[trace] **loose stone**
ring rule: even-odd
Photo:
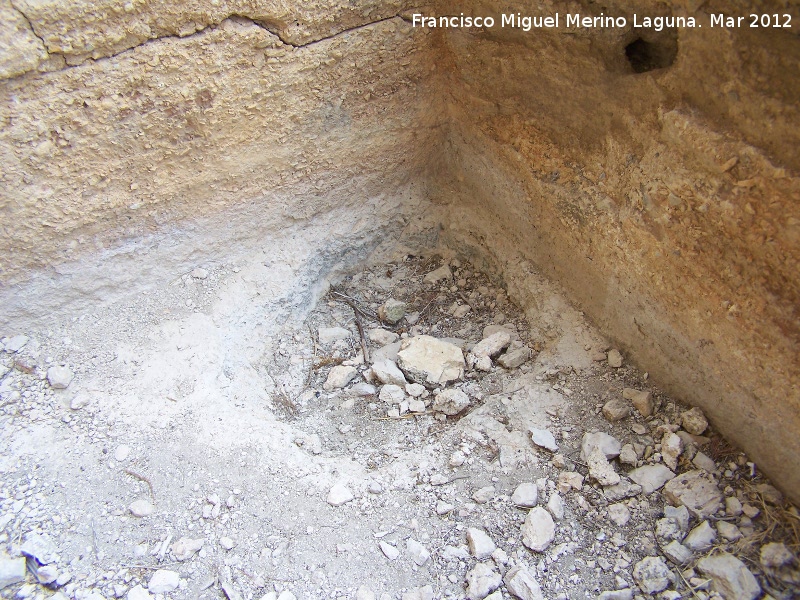
[[[532,350],[526,346],[525,346],[508,351],[497,359],[498,364],[504,368],[509,370],[518,368],[530,359],[532,355]]]
[[[538,446],[546,449],[552,452],[558,452],[558,447],[554,435],[548,430],[544,429],[530,428],[529,432],[533,443]]]
[[[444,280],[448,280],[452,279],[452,272],[447,264],[445,264],[437,269],[426,274],[423,281],[428,284],[434,285]]]
[[[152,594],[147,590],[140,585],[136,585],[127,592],[127,600],[152,600],[153,598]]]
[[[683,441],[679,436],[673,433],[670,433],[663,436],[662,443],[662,457],[665,464],[673,471],[677,468],[678,459],[683,451]]]
[[[564,471],[559,474],[557,484],[557,488],[560,493],[564,494],[568,493],[571,489],[580,490],[584,482],[584,478],[580,473],[573,471]]]
[[[126,460],[130,455],[131,450],[129,446],[125,445],[121,445],[116,448],[114,455],[114,459],[118,462],[122,462]]]
[[[692,463],[699,468],[704,470],[710,473],[716,472],[716,463],[709,457],[703,453],[698,451],[692,460]]]
[[[395,333],[382,328],[373,328],[368,331],[368,336],[371,341],[379,346],[385,346],[396,342],[399,338],[398,334]]]
[[[496,572],[485,562],[480,562],[467,573],[466,580],[468,585],[467,592],[467,598],[470,600],[482,600],[499,587],[502,583],[502,578],[500,574]]]
[[[532,573],[523,565],[519,565],[509,570],[504,579],[505,587],[512,595],[521,600],[544,600],[544,595],[538,582]]]
[[[463,391],[453,388],[449,388],[436,395],[432,404],[432,408],[435,412],[439,412],[450,416],[458,414],[469,405],[469,397]]]
[[[52,366],[47,371],[46,377],[50,386],[55,389],[66,389],[72,381],[74,377],[73,372],[68,368],[64,366]]]
[[[403,373],[392,360],[382,359],[373,363],[372,367],[372,371],[375,377],[383,384],[391,384],[399,386],[406,386],[407,382]]]
[[[708,421],[700,408],[696,407],[684,412],[681,415],[681,422],[685,430],[691,434],[696,435],[702,435],[708,427]]]
[[[499,331],[477,343],[470,352],[476,356],[487,356],[491,358],[497,357],[504,349],[508,347],[511,341],[511,335],[504,331]]]
[[[488,502],[494,498],[496,490],[494,486],[486,486],[479,489],[472,495],[472,499],[479,504],[484,504]]]
[[[11,353],[17,353],[28,343],[29,339],[26,335],[18,335],[6,340],[4,344],[5,351]]]
[[[182,562],[188,560],[198,551],[203,547],[205,540],[201,538],[197,539],[194,539],[186,537],[182,537],[174,543],[171,549],[175,559]]]
[[[613,349],[608,352],[607,357],[607,361],[610,367],[615,368],[620,368],[623,363],[623,358],[620,352],[615,349]]]
[[[347,486],[337,482],[330,490],[326,500],[331,506],[340,506],[353,500],[354,496]]]
[[[603,406],[602,411],[603,415],[608,421],[613,422],[619,421],[629,416],[630,412],[630,405],[623,399],[616,398],[609,401]]]
[[[358,372],[357,369],[351,366],[339,365],[332,368],[323,386],[326,391],[340,389],[344,387],[357,376]]]
[[[590,476],[603,486],[612,486],[620,483],[620,476],[614,469],[607,459],[601,447],[595,446],[591,450],[586,458]]]
[[[409,537],[406,541],[406,549],[409,556],[418,566],[424,565],[430,558],[430,553],[421,543]]]
[[[717,521],[717,529],[721,538],[727,541],[732,542],[736,541],[742,538],[742,533],[735,524],[724,521]]]
[[[462,351],[458,346],[429,336],[422,335],[403,340],[397,356],[397,363],[399,367],[411,381],[431,387],[442,385],[461,379],[464,373],[465,363]]]
[[[734,556],[725,552],[721,552],[701,559],[697,564],[697,569],[704,575],[712,579],[712,589],[718,592],[725,598],[740,600],[753,600],[760,595],[761,589],[756,579],[744,563]]]
[[[511,500],[516,506],[531,508],[535,506],[538,502],[538,488],[532,481],[519,484],[512,495]]]
[[[630,519],[630,511],[624,503],[617,503],[608,506],[607,510],[609,518],[613,523],[620,527],[626,526]]]
[[[654,406],[650,392],[637,390],[632,388],[623,388],[623,398],[629,400],[636,410],[645,418],[649,417],[653,414]]]
[[[399,550],[394,546],[384,541],[380,541],[379,546],[382,552],[386,558],[392,561],[396,560],[400,554]]]
[[[544,552],[553,541],[555,534],[555,524],[549,512],[541,507],[534,507],[528,514],[521,530],[524,545],[532,550],[536,552]]]
[[[492,540],[483,530],[476,528],[468,528],[466,536],[469,549],[472,555],[478,560],[483,560],[490,557],[497,547]]]
[[[704,521],[691,530],[682,543],[688,548],[696,552],[703,552],[711,548],[716,540],[717,534],[707,521]]]
[[[554,519],[559,520],[564,518],[565,511],[563,499],[561,497],[558,493],[553,493],[549,499],[546,506],[547,510],[550,512]]]
[[[629,588],[625,589],[610,591],[604,591],[598,596],[598,600],[633,600],[634,596],[633,590]]]
[[[392,298],[390,298],[379,307],[378,312],[378,316],[381,320],[389,323],[393,325],[397,323],[405,316],[406,310],[406,303]]]
[[[25,558],[12,558],[0,556],[0,590],[16,583],[23,582],[26,576],[26,562]]]
[[[48,564],[56,560],[57,552],[56,546],[49,536],[35,532],[31,532],[25,535],[25,539],[20,547],[20,552],[24,555],[35,559],[41,564]]]
[[[631,479],[642,487],[642,491],[645,495],[649,495],[662,487],[669,481],[675,477],[675,473],[663,465],[658,464],[654,465],[646,465],[633,470],[628,475]]]
[[[400,404],[406,397],[403,387],[393,384],[387,384],[382,387],[379,396],[380,400],[389,404]]]
[[[727,515],[732,516],[738,516],[742,514],[743,510],[742,504],[740,500],[734,496],[730,496],[725,499],[725,511]]]
[[[592,449],[596,447],[601,449],[606,459],[610,460],[618,456],[621,450],[621,444],[617,439],[610,435],[602,432],[588,433],[583,435],[581,446],[581,458],[585,462]]]
[[[604,488],[603,493],[606,499],[610,502],[615,502],[639,495],[643,490],[642,486],[635,484],[624,478],[621,478],[621,480],[618,484]]]
[[[626,444],[622,446],[619,457],[620,463],[630,465],[635,467],[638,463],[638,457],[634,448],[632,444]]]
[[[156,571],[151,578],[148,584],[148,590],[154,594],[164,594],[169,593],[178,588],[180,581],[180,577],[178,573],[170,570],[161,569]]]
[[[793,554],[785,544],[777,542],[770,542],[761,547],[760,552],[760,562],[763,567],[768,568],[779,568],[791,564],[796,561]]]
[[[664,495],[672,505],[684,505],[694,514],[700,518],[706,518],[717,512],[722,505],[723,496],[714,479],[708,472],[701,470],[696,470],[682,474],[668,482],[664,489]]]
[[[673,540],[662,549],[666,557],[672,562],[679,566],[681,566],[689,563],[693,557],[692,551],[678,541],[677,540]]]
[[[661,557],[646,557],[636,564],[633,571],[633,577],[640,589],[647,594],[654,594],[663,591],[670,585],[669,568]]]

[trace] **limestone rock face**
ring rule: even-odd
[[[492,261],[504,261],[505,281],[524,281],[530,268],[542,270],[567,289],[590,318],[603,324],[613,343],[603,367],[624,369],[632,362],[700,408],[714,427],[741,448],[764,472],[800,499],[800,411],[796,410],[800,375],[797,353],[800,251],[800,207],[794,199],[800,192],[800,110],[800,79],[781,66],[787,47],[773,32],[709,27],[708,13],[725,11],[726,3],[714,0],[712,4],[686,10],[703,27],[681,28],[647,38],[653,54],[630,56],[608,29],[580,30],[580,38],[564,44],[564,29],[538,30],[535,35],[497,26],[484,36],[466,36],[460,30],[443,32],[457,75],[452,106],[452,184],[442,187],[440,201],[463,198],[458,218],[447,234],[472,247],[487,246]],[[443,0],[441,14],[477,13],[493,16],[530,9],[526,0]],[[761,54],[757,70],[742,69],[741,51]],[[546,310],[522,283],[519,291],[536,311]],[[659,5],[676,15],[686,4],[677,0]],[[608,147],[628,148],[640,144],[635,156],[624,149],[609,158]],[[502,69],[485,68],[501,55]],[[618,2],[606,14],[624,9]],[[770,435],[753,434],[763,427]]]
[[[0,31],[0,80],[17,76],[34,69],[48,56],[41,39],[37,38],[23,14],[13,7],[9,0],[1,0],[0,5],[0,20],[4,24]]]
[[[169,36],[188,36],[236,15],[264,24],[285,42],[294,45],[304,45],[344,30],[396,15],[402,7],[410,4],[393,0],[384,0],[376,5],[365,0],[342,2],[335,0],[314,0],[299,2],[283,2],[279,0],[236,0],[224,3],[201,0],[173,3],[162,0],[150,0],[132,5],[133,9],[119,10],[117,3],[110,0],[95,2],[84,0],[65,2],[39,2],[35,0],[19,0],[16,4],[35,25],[51,52],[65,55],[70,64],[76,64],[88,58],[99,58],[115,54],[151,39]]]

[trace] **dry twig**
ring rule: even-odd
[[[125,467],[124,471],[125,473],[138,479],[142,481],[148,485],[149,491],[152,499],[155,504],[156,500],[153,485],[150,479],[145,476]]]

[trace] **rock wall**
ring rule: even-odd
[[[798,140],[800,130],[800,48],[798,7],[758,2],[753,11],[794,13],[793,30],[709,29],[709,12],[732,12],[729,3],[711,2],[688,14],[683,3],[608,3],[601,9],[611,15],[691,14],[707,27],[660,32],[601,29],[530,31],[504,29],[444,31],[450,64],[450,130],[441,166],[441,201],[451,209],[450,238],[481,248],[511,281],[524,281],[524,271],[532,265],[562,284],[577,304],[639,364],[677,396],[703,408],[720,430],[749,453],[759,466],[797,498],[800,494],[800,391],[800,190]],[[449,12],[471,14],[532,13],[528,3],[476,2],[451,6]],[[665,59],[664,67],[637,73],[625,49],[641,38],[650,60]],[[540,14],[564,13],[600,14],[600,8],[590,3],[546,2]],[[517,285],[518,297],[526,298],[524,285]]]
[[[3,321],[24,315],[45,302],[47,292],[17,285],[46,276],[57,290],[57,272],[70,272],[70,278],[60,283],[63,298],[90,293],[113,269],[99,269],[79,283],[77,260],[96,253],[118,257],[127,245],[152,247],[159,235],[184,240],[186,224],[219,216],[218,228],[208,234],[236,249],[292,226],[345,208],[351,222],[347,232],[387,221],[400,212],[410,180],[420,180],[436,124],[441,121],[427,83],[436,61],[427,58],[430,35],[393,16],[398,8],[388,1],[377,10],[364,3],[307,3],[293,11],[291,3],[252,2],[222,10],[214,3],[121,3],[5,2],[2,17],[14,26],[13,39],[3,41],[0,117],[1,210],[0,273],[6,304]],[[203,249],[202,235],[173,254],[187,261]],[[141,262],[118,281],[132,288],[135,268],[154,273]],[[175,258],[169,269],[186,268]]]
[[[8,326],[140,288],[152,279],[165,280],[198,261],[258,248],[260,240],[328,231],[338,250],[328,258],[327,267],[344,255],[355,262],[388,231],[404,228],[428,194],[441,205],[442,225],[452,241],[476,248],[503,272],[520,300],[537,309],[525,286],[525,269],[536,268],[563,286],[578,305],[634,360],[674,394],[705,409],[717,427],[743,448],[796,499],[800,498],[800,393],[800,278],[800,154],[800,50],[797,3],[652,2],[542,2],[535,13],[690,15],[705,25],[713,12],[793,12],[793,29],[568,29],[526,32],[508,29],[436,31],[410,27],[408,12],[469,14],[530,13],[530,2],[477,0],[420,8],[413,2],[248,0],[169,3],[156,0],[87,2],[0,0],[0,213],[0,324]]]

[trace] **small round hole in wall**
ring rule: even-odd
[[[669,67],[674,63],[677,55],[677,32],[673,30],[665,31],[658,36],[646,39],[642,37],[637,38],[625,47],[625,55],[634,72],[641,73]]]

